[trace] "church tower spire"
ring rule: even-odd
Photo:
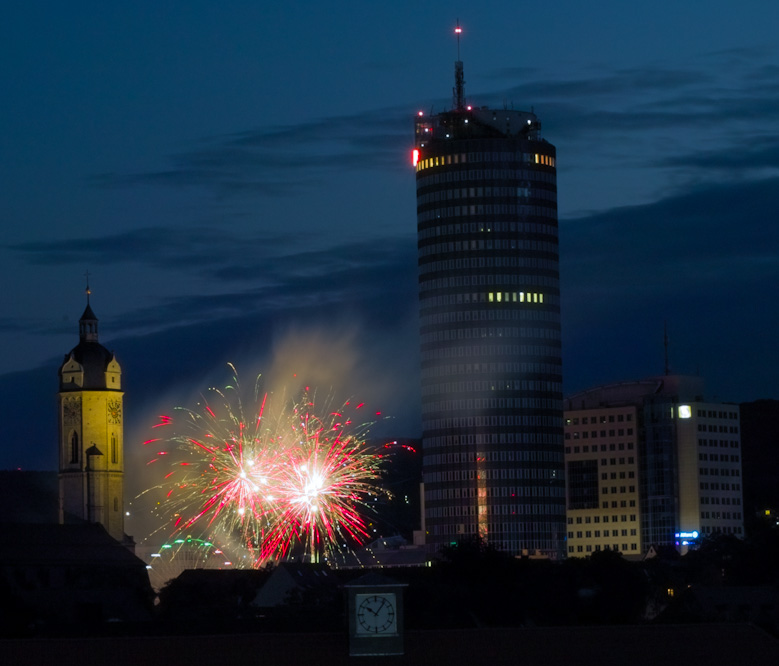
[[[90,272],[86,272],[87,279],[86,290],[85,289],[87,302],[86,307],[79,321],[79,336],[81,341],[98,342],[98,320],[91,308],[90,303],[90,298],[91,292],[88,279]]]

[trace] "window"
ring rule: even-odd
[[[79,440],[78,435],[75,431],[71,434],[70,443],[70,464],[79,463]]]

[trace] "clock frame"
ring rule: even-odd
[[[402,655],[404,651],[404,589],[408,584],[398,582],[386,576],[370,572],[344,585],[347,601],[349,628],[349,656],[394,655]]]
[[[397,600],[394,592],[384,592],[371,594],[357,594],[355,599],[356,607],[356,634],[377,634],[388,635],[397,633]]]
[[[122,405],[120,401],[116,400],[117,401],[109,401],[107,406],[108,414],[108,423],[120,424],[122,419]]]

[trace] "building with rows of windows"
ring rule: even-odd
[[[704,402],[701,380],[695,377],[665,376],[657,378],[602,386],[570,396],[565,402],[565,452],[567,487],[567,556],[584,556],[603,549],[616,550],[629,557],[643,557],[652,546],[675,545],[682,551],[702,537],[716,532],[743,536],[743,521],[739,411],[738,405]]]
[[[431,116],[420,113],[416,119],[414,161],[416,171],[424,477],[424,517],[427,542],[433,549],[475,535],[505,552],[563,556],[565,532],[558,241],[555,147],[539,136],[540,124],[534,113],[466,105],[463,94],[461,61],[457,63],[454,109]]]

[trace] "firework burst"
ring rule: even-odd
[[[249,555],[244,559],[256,567],[269,560],[284,558],[302,549],[313,559],[330,554],[343,543],[358,544],[368,537],[367,518],[372,500],[382,491],[377,487],[381,458],[366,445],[365,439],[370,423],[360,419],[364,405],[347,402],[335,410],[330,399],[320,411],[313,392],[306,388],[296,401],[260,392],[259,377],[250,414],[244,410],[238,381],[223,389],[210,389],[211,401],[204,399],[196,409],[177,408],[173,417],[163,415],[155,427],[164,435],[144,442],[158,452],[148,464],[164,468],[165,499],[160,505],[175,534],[195,535],[240,547]]]

